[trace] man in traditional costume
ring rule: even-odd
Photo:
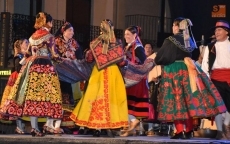
[[[217,20],[215,27],[213,28],[215,33],[215,39],[217,40],[209,44],[205,48],[202,64],[202,68],[204,71],[210,78],[218,90],[227,108],[227,112],[225,113],[225,117],[224,122],[222,116],[221,114],[220,114],[215,117],[215,120],[218,132],[216,138],[217,139],[230,139],[230,126],[229,128],[230,120],[230,68],[230,49],[229,34],[230,30],[229,23],[225,21],[221,20],[219,20],[218,22]]]

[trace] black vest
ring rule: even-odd
[[[210,74],[211,70],[216,58],[216,52],[215,43],[217,42],[213,42],[213,43],[208,44],[209,53],[208,62],[209,68],[209,72]]]

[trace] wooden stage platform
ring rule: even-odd
[[[66,135],[66,134],[61,136],[47,135],[43,137],[33,137],[30,135],[12,135],[0,134],[0,144],[197,144],[230,144],[230,141],[201,138],[194,138],[187,140],[173,140],[166,136],[154,136],[150,137],[144,136],[139,136],[121,137],[109,138],[105,136],[100,137],[96,138],[91,136],[92,135]]]

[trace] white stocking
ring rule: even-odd
[[[152,130],[153,128],[153,123],[148,123],[148,131]]]
[[[22,131],[24,130],[22,124],[22,120],[21,119],[17,119],[16,122],[18,128]]]
[[[55,125],[55,129],[60,128],[60,127],[62,120],[60,119],[61,120],[56,120]]]
[[[218,131],[222,131],[223,119],[222,114],[219,114],[215,116],[215,121],[217,128]]]
[[[225,115],[224,124],[227,126],[229,126],[230,122],[230,115],[228,111],[226,111]]]
[[[54,129],[54,124],[53,126],[54,119],[50,118],[47,118],[46,124],[45,125],[50,128]]]
[[[38,124],[38,118],[33,116],[32,116],[30,118],[31,123],[31,127],[39,131]]]
[[[132,115],[129,114],[128,116],[130,121],[132,122],[136,120],[136,117]]]

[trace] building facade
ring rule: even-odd
[[[8,75],[10,75],[10,70],[13,66],[11,61],[8,58],[12,56],[13,44],[17,39],[24,38],[28,38],[34,32],[33,26],[35,21],[35,17],[38,12],[43,11],[52,15],[54,22],[52,33],[54,33],[62,24],[63,20],[66,20],[72,24],[75,30],[75,38],[84,49],[89,47],[89,42],[100,34],[100,30],[99,25],[103,19],[108,19],[112,20],[115,28],[115,33],[118,38],[123,39],[123,30],[130,25],[137,25],[142,27],[142,34],[141,38],[143,43],[147,42],[156,45],[158,33],[160,29],[160,17],[162,14],[161,8],[162,4],[162,0],[92,0],[0,0],[0,11],[6,19],[0,18],[4,21],[0,21],[1,35],[0,56],[0,79],[4,80],[3,84],[0,81],[0,95],[2,92]],[[164,15],[165,19],[164,32],[171,32],[171,28],[170,13],[168,4],[168,0],[164,0]]]

